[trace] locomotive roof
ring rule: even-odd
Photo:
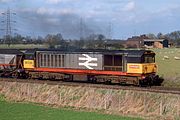
[[[153,53],[155,56],[155,53],[153,51],[149,50],[127,50],[128,56],[131,57],[140,57],[144,54],[147,53]]]
[[[11,54],[22,55],[23,54],[20,50],[16,49],[0,49],[0,54]]]
[[[97,49],[76,49],[72,50],[68,49],[64,50],[66,49],[30,49],[28,50],[24,53],[29,54],[34,54],[36,52],[53,52],[58,53],[56,52],[63,53],[70,53],[74,54],[81,53],[89,53],[104,54],[126,54],[130,57],[138,57],[142,56],[145,52],[149,53],[153,53],[156,54],[153,51],[149,50],[113,50]]]

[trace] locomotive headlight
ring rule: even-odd
[[[145,76],[141,76],[141,79],[145,79],[147,77]]]

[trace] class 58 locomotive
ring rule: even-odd
[[[150,50],[69,50],[47,49],[32,49],[23,51],[22,59],[17,63],[21,63],[22,67],[16,67],[18,71],[22,71],[20,75],[26,78],[30,78],[34,77],[43,79],[44,78],[49,79],[53,79],[74,80],[74,75],[83,75],[87,77],[87,81],[95,82],[116,83],[123,84],[144,85],[160,85],[164,80],[157,75],[157,70],[158,66],[155,62],[155,53]],[[3,61],[1,61],[3,65]]]

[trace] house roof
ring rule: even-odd
[[[146,42],[162,42],[167,39],[143,39],[145,43]]]

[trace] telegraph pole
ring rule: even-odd
[[[113,23],[109,22],[108,29],[108,37],[111,41],[112,37],[112,24]]]
[[[81,16],[80,23],[80,40],[84,39],[84,27],[83,18]]]
[[[12,26],[12,22],[16,23],[15,22],[17,21],[13,21],[11,20],[12,16],[12,15],[16,15],[16,13],[12,13],[9,8],[8,8],[6,12],[2,13],[3,16],[4,14],[5,20],[1,21],[5,26],[5,28],[1,30],[4,30],[5,32],[4,41],[3,42],[4,44],[8,44],[8,47],[11,43],[12,37],[12,29],[13,31]]]

